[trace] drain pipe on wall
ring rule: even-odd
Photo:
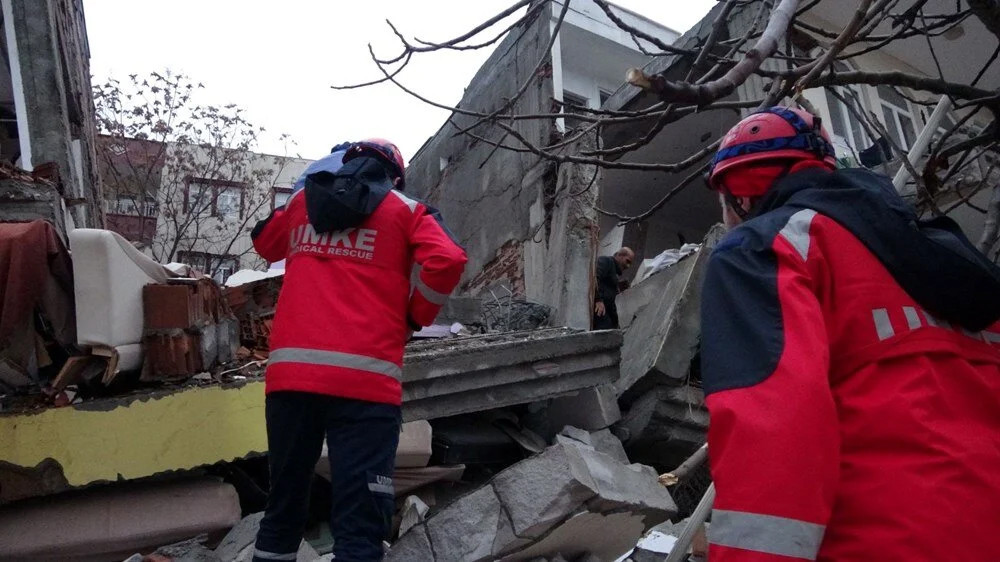
[[[913,166],[928,147],[943,118],[952,109],[952,102],[948,96],[942,96],[917,139],[906,157]],[[915,191],[914,186],[905,186],[910,176],[906,166],[902,166],[898,171],[893,180],[894,188],[903,196],[913,195]]]

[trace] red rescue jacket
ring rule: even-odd
[[[318,181],[306,180],[306,187],[254,229],[253,240],[257,253],[270,262],[286,259],[286,270],[270,337],[271,352],[266,374],[266,391],[302,391],[397,405],[401,404],[401,366],[407,330],[431,324],[462,275],[467,256],[442,225],[435,210],[395,190],[382,178],[367,182],[351,174],[381,174],[372,159],[358,158],[341,168],[342,173],[321,175]],[[350,212],[338,197],[359,193]]]
[[[710,467],[718,491],[709,533],[711,562],[815,560],[834,561],[884,560],[889,561],[1000,560],[1000,325],[996,325],[997,270],[983,260],[947,220],[920,226],[886,179],[863,170],[813,171],[790,175],[762,205],[764,213],[734,230],[719,244],[709,264],[703,294],[702,374],[711,418],[709,440]]]

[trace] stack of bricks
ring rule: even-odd
[[[462,293],[475,294],[492,285],[502,282],[509,286],[514,293],[522,296],[525,292],[523,241],[510,240],[498,249],[493,259],[483,267],[482,271],[461,286]]]
[[[205,278],[194,283],[162,284],[147,285],[143,290],[144,312],[144,343],[146,362],[143,372],[143,380],[156,380],[182,378],[210,369],[218,363],[231,360],[233,343],[230,332],[234,332],[234,321],[218,286],[210,279]]]
[[[243,352],[248,357],[263,359],[268,355],[271,324],[284,277],[278,276],[233,287],[226,288],[224,294],[226,302],[239,322],[240,342],[244,348]]]

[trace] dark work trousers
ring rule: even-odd
[[[307,522],[310,487],[325,436],[328,444],[332,494],[331,530],[334,540],[334,555],[337,562],[376,561],[383,558],[382,541],[389,537],[394,506],[392,477],[401,424],[401,411],[399,406],[308,393],[282,391],[269,393],[264,401],[269,450],[270,494],[255,545],[254,562],[272,562],[276,560],[294,560]]]
[[[598,330],[619,329],[619,319],[615,301],[613,300],[609,302],[605,301],[605,316],[597,316],[595,312],[593,315],[593,329]]]

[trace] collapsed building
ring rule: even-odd
[[[627,554],[645,532],[690,514],[707,478],[704,468],[681,485],[665,489],[656,478],[700,449],[709,423],[698,371],[700,285],[711,250],[720,238],[715,197],[706,190],[688,189],[651,217],[622,226],[597,208],[633,216],[679,184],[682,174],[643,174],[549,161],[453,133],[473,118],[457,115],[416,154],[407,173],[411,190],[441,208],[471,257],[459,293],[406,350],[403,370],[404,424],[394,475],[398,508],[389,560],[612,560]],[[35,292],[18,322],[44,325],[45,337],[4,349],[20,351],[5,370],[0,415],[0,557],[122,559],[135,552],[177,559],[246,560],[266,497],[263,369],[281,276],[223,288],[193,271],[157,264],[110,231],[79,229],[64,237],[34,222],[51,255],[37,285],[59,290]],[[683,74],[676,58],[644,56],[587,2],[573,8],[558,39],[551,40],[552,22],[562,5],[555,3],[502,42],[468,87],[462,107],[494,108],[526,82],[530,85],[514,109],[523,113],[549,113],[555,100],[611,109],[640,109],[655,103],[652,95],[619,82],[627,66]],[[623,331],[590,332],[594,258],[621,245],[631,246],[644,263],[618,300]],[[740,118],[736,110],[692,114],[636,152],[639,161],[678,160],[702,148]],[[843,148],[858,149],[852,126],[821,91],[806,91]],[[709,33],[719,8],[683,36],[629,13],[630,24],[680,44],[694,45]],[[516,122],[520,133],[543,144],[574,126],[557,120]],[[332,545],[321,524],[311,527],[299,559],[314,560]],[[312,521],[324,520],[328,467],[317,465]],[[732,94],[733,101],[758,99],[766,84],[756,77]],[[859,60],[859,64],[912,64],[910,53],[896,52]],[[736,10],[723,32],[737,38],[748,26],[748,8]],[[610,125],[601,132],[604,145],[634,138],[635,130]],[[602,59],[619,77],[583,75],[584,62]],[[45,174],[12,172],[11,182],[53,185]],[[815,23],[833,29],[845,16],[820,8]],[[899,107],[889,104],[901,140],[908,139]],[[56,197],[40,197],[32,205],[62,208]],[[551,44],[551,65],[531,69]],[[881,107],[884,100],[875,88],[866,100]],[[47,530],[61,529],[58,542]]]
[[[48,181],[27,182],[0,178],[0,201],[4,208],[0,220],[27,220],[41,218],[49,221],[63,235],[74,227],[100,227],[104,224],[100,181],[96,164],[96,126],[90,80],[89,51],[82,0],[57,0],[41,2],[30,0],[3,0],[3,70],[0,74],[0,115],[4,119],[0,131],[0,158],[5,166],[31,171]]]
[[[74,350],[58,369],[37,371],[35,380],[7,392],[0,401],[0,505],[0,557],[46,557],[62,552],[105,560],[201,534],[218,535],[263,506],[260,462],[265,454],[263,365],[267,357],[269,328],[283,277],[279,276],[225,288],[193,271],[174,271],[154,262],[111,231],[78,229],[70,233],[71,258],[63,247],[59,254],[72,268],[70,315],[76,338],[64,347]],[[632,464],[615,434],[620,420],[615,387],[620,382],[622,335],[619,331],[592,332],[544,325],[547,314],[522,314],[518,308],[537,309],[530,303],[488,300],[453,297],[432,327],[407,347],[403,368],[404,425],[394,477],[399,502],[427,506],[419,518],[402,508],[399,521],[410,518],[400,550],[425,531],[441,557],[447,539],[437,531],[441,521],[481,507],[479,498],[495,493],[494,546],[484,552],[479,540],[451,545],[459,559],[478,556],[526,559],[563,552],[625,552],[648,528],[677,514],[677,508],[652,467]],[[581,542],[598,524],[622,526],[621,543],[600,545]],[[53,543],[37,526],[40,519],[66,527],[60,542]],[[565,501],[544,511],[532,506],[543,490]],[[164,517],[136,518],[155,502],[164,510]],[[517,505],[521,511],[512,528],[501,525]],[[51,309],[43,295],[38,311],[45,316]],[[317,469],[318,479],[327,471],[322,460]],[[523,487],[540,477],[535,491]],[[45,222],[27,223],[44,230]],[[205,508],[185,512],[185,505]]]

